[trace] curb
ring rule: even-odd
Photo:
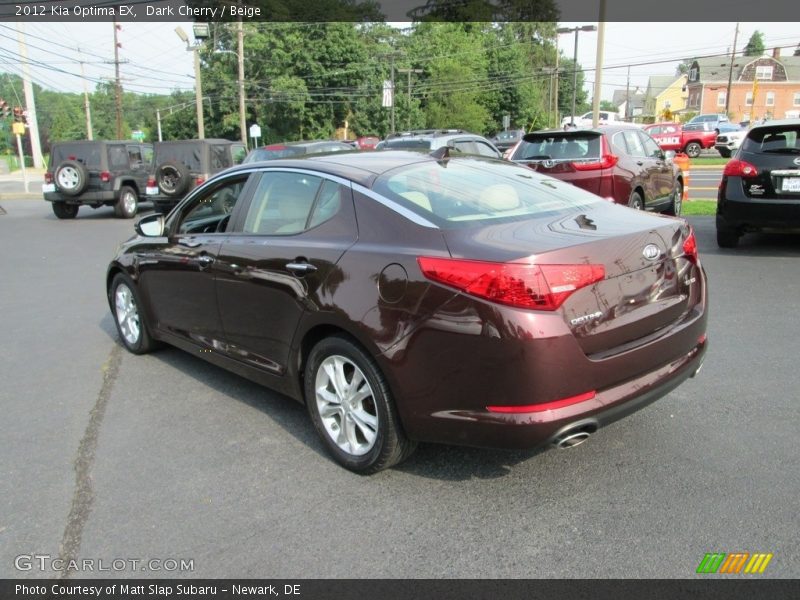
[[[23,192],[15,193],[4,193],[0,194],[0,201],[23,200],[40,200],[45,201],[41,193],[35,193],[31,192],[27,193]]]

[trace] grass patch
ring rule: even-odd
[[[695,200],[684,202],[681,211],[681,216],[716,215],[716,210],[717,202],[710,200]]]
[[[723,165],[727,164],[730,159],[719,156],[713,157],[698,157],[690,160],[690,165],[699,166],[706,166]]]

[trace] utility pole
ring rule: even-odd
[[[560,52],[558,46],[558,32],[555,35],[555,49],[556,53],[555,64],[554,98],[555,120],[554,127],[559,127],[560,123],[560,117],[558,100],[559,92],[559,64]]]
[[[737,21],[735,32],[734,40],[731,54],[730,63],[728,82],[726,94],[725,106],[725,110],[726,116],[728,113],[731,93],[732,79],[735,58],[736,52],[736,46],[738,38],[739,27],[739,23]]]
[[[34,94],[32,86],[23,23],[19,22],[16,24],[17,30],[17,35],[22,66],[23,76],[23,86],[26,106],[28,126],[29,130],[33,163],[35,168],[42,168],[44,164],[41,149],[38,126],[38,121],[35,104]]]
[[[398,73],[406,73],[408,77],[407,91],[408,103],[407,127],[410,131],[411,127],[411,74],[414,73],[416,74],[423,73],[423,69],[412,69],[397,69]]]
[[[158,142],[163,141],[162,137],[161,118],[160,109],[156,109],[157,125]]]
[[[395,65],[395,56],[393,51],[391,57],[391,87],[392,97],[390,117],[391,120],[390,125],[391,133],[395,132]]]
[[[241,141],[247,145],[246,114],[245,92],[244,73],[244,43],[243,24],[242,17],[239,16],[237,27],[238,49],[237,57],[238,61],[238,71],[240,127]]]
[[[573,28],[559,28],[556,30],[557,34],[568,33],[575,33],[573,65],[573,83],[572,106],[572,112],[570,120],[570,125],[575,126],[574,120],[576,105],[577,79],[578,67],[577,61],[578,49],[578,35],[580,31],[588,32],[597,30],[597,27],[593,25],[586,25]]]
[[[628,65],[627,70],[626,93],[626,99],[624,120],[627,122],[629,119],[630,94],[630,65]]]
[[[116,123],[116,140],[122,140],[122,101],[121,92],[119,50],[120,45],[118,39],[118,32],[120,28],[115,18],[113,19],[114,35],[114,53],[115,75],[115,101]]]
[[[81,75],[84,91],[84,105],[86,121],[87,135],[87,140],[93,140],[93,131],[91,117],[90,101],[89,100],[88,89],[86,81],[83,61],[80,62]]]
[[[600,0],[596,60],[594,89],[593,108],[593,127],[597,127],[599,123],[599,109],[601,92],[602,70],[604,51],[605,13],[606,0]]]

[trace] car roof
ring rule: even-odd
[[[771,120],[761,124],[753,125],[750,129],[751,131],[755,129],[766,128],[777,126],[779,127],[786,126],[800,126],[800,119],[780,119],[778,120]]]
[[[386,150],[378,152],[363,152],[320,154],[307,155],[301,158],[281,159],[253,162],[232,167],[225,171],[228,174],[239,171],[244,171],[267,167],[272,168],[286,168],[309,169],[351,180],[356,183],[369,187],[378,176],[392,169],[417,163],[436,162],[435,158],[428,153],[403,150]],[[494,160],[474,155],[453,155],[450,160]]]
[[[224,143],[226,144],[243,143],[239,140],[234,141],[225,139],[217,138],[205,138],[201,140],[200,139],[180,140],[165,140],[155,143],[162,144],[189,144],[206,143],[217,144]]]
[[[141,144],[152,145],[152,142],[142,142],[130,139],[132,140],[66,140],[53,143],[53,146],[58,145],[82,145],[105,144]]]
[[[277,142],[261,146],[254,149],[259,150],[268,150],[273,149],[276,147],[306,147],[323,144],[337,143],[347,145],[347,143],[340,140],[306,140],[302,141]]]

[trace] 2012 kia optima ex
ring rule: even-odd
[[[456,155],[444,148],[429,154],[396,151],[327,156],[241,165],[221,173],[188,195],[167,217],[152,214],[137,223],[137,236],[123,244],[107,270],[107,296],[123,343],[132,353],[145,353],[164,341],[305,403],[317,431],[334,458],[349,470],[370,474],[406,459],[419,441],[511,448],[577,445],[598,429],[668,393],[699,370],[706,349],[706,277],[698,259],[694,233],[685,221],[620,207],[571,185],[504,161]]]

